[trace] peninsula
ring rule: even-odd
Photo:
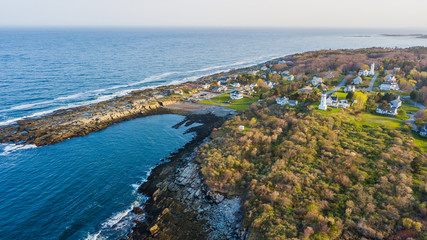
[[[175,113],[186,114],[186,119],[175,127],[196,122],[202,124],[189,130],[196,133],[196,137],[182,149],[173,154],[167,162],[156,167],[146,182],[138,190],[150,199],[132,211],[137,214],[145,214],[145,221],[137,222],[131,232],[124,238],[137,239],[405,239],[422,239],[427,237],[427,139],[427,113],[424,108],[427,101],[427,48],[417,47],[406,49],[373,48],[350,50],[324,50],[295,54],[250,67],[217,74],[186,83],[133,92],[129,95],[92,105],[58,111],[40,118],[22,120],[8,126],[0,126],[0,143],[34,144],[40,146],[57,143],[73,137],[82,136],[125,120],[156,114]]]

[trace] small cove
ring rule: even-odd
[[[132,220],[143,217],[129,213],[132,207],[145,200],[143,195],[138,195],[136,190],[140,183],[144,181],[152,168],[173,152],[182,147],[194,137],[194,133],[183,134],[191,126],[182,126],[177,129],[171,127],[184,119],[182,115],[168,114],[140,118],[114,125],[102,131],[89,134],[88,136],[71,139],[61,143],[43,147],[13,151],[0,156],[0,203],[0,239],[81,239],[95,237],[114,239],[122,237],[130,228]]]

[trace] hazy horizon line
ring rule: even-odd
[[[273,29],[281,30],[279,29],[312,30],[368,30],[372,31],[379,30],[385,31],[383,30],[403,31],[407,32],[412,31],[427,31],[427,27],[425,28],[404,28],[382,27],[340,27],[334,26],[330,27],[316,26],[215,26],[211,25],[205,26],[193,25],[195,26],[185,25],[119,25],[0,25],[0,29],[8,29],[12,28],[19,29],[96,29],[162,29],[269,29]]]

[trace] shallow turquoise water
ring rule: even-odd
[[[136,193],[137,186],[147,175],[150,169],[171,153],[192,139],[193,134],[183,134],[187,127],[176,129],[171,127],[184,118],[178,115],[159,115],[129,121],[114,125],[102,131],[93,133],[87,136],[71,139],[55,145],[12,152],[0,157],[0,239],[80,239],[88,237],[88,233],[95,235],[101,231],[100,236],[116,239],[124,235],[129,229],[133,215],[126,213],[136,201],[145,200]]]

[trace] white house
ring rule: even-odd
[[[269,69],[265,66],[264,66],[263,67],[262,66],[260,70],[262,71],[265,71]]]
[[[358,77],[357,77],[353,79],[353,83],[354,85],[358,85],[362,83],[363,80],[362,79],[359,75]]]
[[[278,84],[276,82],[266,81],[265,84],[271,89],[276,85]]]
[[[367,70],[360,70],[358,73],[359,76],[368,76],[369,75],[369,71]]]
[[[243,94],[239,91],[237,90],[235,90],[230,93],[230,98],[234,100],[242,99],[243,98]]]
[[[345,93],[351,92],[355,92],[355,86],[353,85],[347,85],[344,90]]]
[[[227,91],[228,88],[225,86],[219,86],[218,89],[218,91],[222,92],[223,91]]]
[[[397,83],[395,82],[386,82],[388,83],[384,83],[380,84],[379,89],[383,91],[398,90],[399,90],[399,87]]]
[[[233,83],[229,85],[232,87],[237,87],[235,88],[240,87],[240,83]]]
[[[203,84],[201,87],[206,90],[210,88],[210,85],[208,84]]]
[[[334,96],[329,96],[326,100],[326,105],[330,107],[337,108],[345,108],[350,107],[350,105],[346,99],[338,99],[338,97]]]
[[[250,84],[249,87],[252,89],[258,85],[255,83],[254,84]]]
[[[399,95],[396,99],[391,101],[390,103],[393,107],[397,108],[401,107],[402,103],[401,99],[400,101],[400,97]]]
[[[385,77],[387,82],[392,82],[396,81],[396,79],[394,75],[392,74],[387,74],[389,75],[385,75],[387,76]]]
[[[174,89],[173,93],[176,94],[184,95],[183,94],[183,90],[181,89]]]
[[[315,86],[316,86],[322,83],[323,81],[321,77],[317,77],[315,75],[311,81],[311,84]]]
[[[396,116],[397,114],[397,112],[398,108],[394,107],[389,103],[389,105],[388,103],[389,109],[383,109],[381,103],[378,107],[376,111],[377,113],[385,115],[389,115]]]
[[[281,98],[276,98],[276,103],[282,106],[285,106],[283,105],[289,104],[291,106],[296,106],[298,103],[298,101],[294,100],[289,100],[289,98],[285,97]]]

